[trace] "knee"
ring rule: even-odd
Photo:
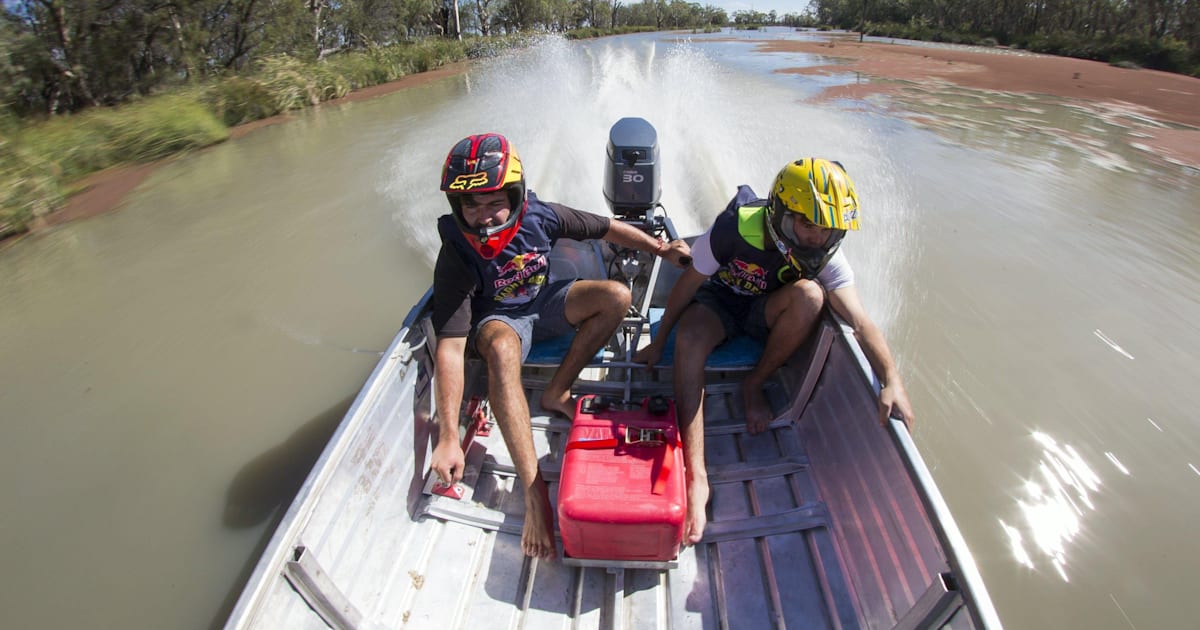
[[[515,331],[505,325],[492,321],[485,325],[478,333],[476,344],[478,352],[489,366],[510,363],[514,357],[519,358],[522,350],[521,341]]]
[[[675,347],[677,355],[694,358],[699,356],[703,362],[707,355],[724,339],[724,331],[719,321],[709,322],[688,310],[679,321],[676,331],[676,340]]]
[[[605,289],[604,294],[605,303],[608,304],[613,311],[619,311],[622,317],[627,313],[632,303],[632,297],[630,289],[625,285],[615,281],[607,281],[604,286]]]
[[[823,306],[826,298],[824,289],[817,281],[802,279],[788,286],[788,308],[799,311],[817,313]]]

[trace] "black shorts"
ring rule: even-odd
[[[693,299],[693,303],[699,303],[715,313],[721,321],[725,334],[725,341],[741,335],[746,335],[765,344],[769,331],[765,318],[765,308],[768,295],[748,296],[740,295],[714,287],[706,283],[698,289]]]

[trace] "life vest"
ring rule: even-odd
[[[474,251],[450,215],[440,217],[438,226],[441,239],[455,248],[462,260],[473,269],[477,277],[477,290],[472,299],[472,311],[476,320],[483,314],[505,309],[515,309],[532,301],[550,280],[549,253],[562,230],[558,216],[550,207],[539,201],[533,193],[529,193],[527,209],[519,230],[494,259],[484,259]]]
[[[788,262],[767,233],[768,201],[757,196],[749,186],[741,185],[735,196],[715,221],[710,233],[710,244],[715,259],[721,266],[708,282],[715,286],[739,295],[754,296],[769,293],[784,285],[792,283],[801,278],[815,279],[836,251],[839,243],[826,250],[793,253],[803,268],[798,270]]]

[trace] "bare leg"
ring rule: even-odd
[[[704,429],[703,408],[705,376],[704,366],[709,354],[724,339],[724,331],[718,316],[703,305],[693,304],[687,308],[681,316],[676,334],[674,385],[678,419],[682,437],[687,478],[687,511],[684,529],[684,543],[690,545],[700,543],[707,520],[706,509],[710,494],[704,455]]]
[[[568,321],[577,325],[577,332],[562,362],[544,391],[540,403],[545,410],[561,414],[567,418],[574,418],[575,407],[570,388],[582,370],[596,353],[614,333],[628,312],[631,302],[631,296],[628,288],[614,281],[579,280],[568,291],[565,312]]]
[[[742,389],[747,429],[752,435],[765,431],[773,418],[770,407],[763,394],[763,387],[767,378],[793,354],[811,333],[824,301],[824,291],[816,282],[801,280],[771,293],[766,306],[766,320],[770,332],[761,358],[756,366],[743,380]]]
[[[526,512],[522,534],[522,549],[526,555],[533,557],[554,557],[557,552],[553,536],[552,512],[545,482],[540,474],[536,452],[533,441],[529,410],[520,378],[521,341],[511,327],[499,321],[491,321],[484,325],[478,333],[476,345],[487,364],[490,403],[524,492]]]

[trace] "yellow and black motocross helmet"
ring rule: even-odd
[[[442,171],[441,190],[446,194],[454,219],[472,247],[485,259],[494,259],[512,239],[518,230],[527,206],[526,190],[522,164],[516,150],[502,134],[486,133],[466,137],[454,145],[447,157]],[[507,193],[510,205],[510,215],[503,225],[487,227],[473,227],[468,224],[462,212],[462,195],[489,192],[503,191]]]
[[[847,230],[859,230],[859,204],[853,182],[839,162],[816,158],[803,158],[789,163],[782,168],[774,179],[768,200],[767,225],[769,235],[780,252],[804,278],[815,278],[836,251]],[[829,238],[823,246],[815,248],[796,242],[793,224],[798,220],[831,229]]]

